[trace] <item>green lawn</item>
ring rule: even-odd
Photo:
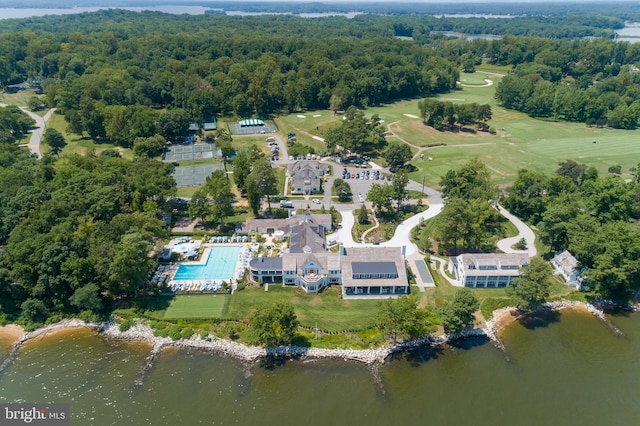
[[[221,318],[226,304],[231,296],[223,295],[178,295],[172,299],[170,305],[166,310],[162,319],[170,320],[201,318]]]
[[[4,92],[6,91],[0,91],[0,103],[4,103],[10,105],[23,106],[27,106],[30,98],[36,96],[35,92],[27,90],[19,90],[12,93]]]
[[[378,308],[376,301],[366,300],[342,300],[339,296],[339,290],[329,289],[318,295],[305,295],[293,288],[284,288],[280,285],[271,285],[266,293],[263,287],[251,286],[230,296],[216,295],[203,295],[177,296],[171,300],[170,305],[161,317],[170,320],[201,318],[244,319],[249,318],[258,306],[272,303],[277,300],[286,300],[292,303],[296,313],[302,325],[308,328],[313,328],[317,325],[319,329],[327,331],[359,330],[375,326],[375,319]]]
[[[418,159],[411,163],[418,169],[409,176],[420,183],[424,175],[427,185],[437,185],[442,175],[452,168],[457,168],[476,155],[489,166],[496,184],[507,184],[513,182],[519,169],[526,168],[552,174],[558,167],[558,162],[570,159],[596,167],[602,175],[613,165],[621,165],[624,172],[637,165],[638,138],[640,131],[588,128],[583,124],[546,121],[531,118],[521,113],[506,110],[496,104],[494,97],[495,89],[502,76],[508,72],[508,68],[490,66],[483,63],[475,74],[460,74],[464,84],[475,85],[471,87],[462,87],[450,93],[437,96],[442,100],[449,100],[455,103],[476,103],[492,105],[493,117],[489,123],[496,133],[470,131],[460,132],[440,132],[424,125],[421,119],[410,116],[419,116],[418,99],[401,100],[391,104],[370,108],[365,111],[366,115],[376,114],[402,139],[416,146],[428,147],[438,143],[446,146],[427,148],[424,160]],[[296,132],[299,142],[309,144],[320,142],[311,139],[311,135],[323,136],[328,128],[339,125],[341,118],[328,111],[308,111],[304,113],[293,113],[276,119],[282,132]],[[482,87],[488,78],[495,84]],[[390,135],[389,141],[398,140]],[[297,117],[304,114],[305,118]]]

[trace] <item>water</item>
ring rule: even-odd
[[[640,368],[640,316],[616,316],[611,319],[625,333],[625,337],[616,337],[607,326],[587,314],[567,312],[526,325],[512,324],[502,334],[508,353],[501,352],[482,339],[471,339],[456,347],[417,351],[388,362],[376,374],[361,364],[337,361],[291,361],[269,366],[249,365],[211,353],[170,350],[164,351],[139,388],[133,384],[149,348],[145,345],[110,342],[91,332],[75,331],[47,337],[26,347],[12,365],[0,375],[0,401],[47,401],[70,402],[75,424],[118,425],[232,424],[247,425],[362,425],[416,424],[531,425],[627,425],[640,423],[640,408],[636,391]]]
[[[114,7],[107,6],[91,7],[52,8],[0,8],[0,19],[25,18],[38,16],[55,15],[78,14],[88,12],[94,12],[105,9],[114,8],[139,12],[144,11],[154,11],[173,14],[203,15],[210,8],[199,6],[187,6],[167,5],[165,6],[131,7],[118,6]]]
[[[184,264],[180,265],[174,277],[175,281],[186,280],[215,280],[219,281],[226,280],[233,278],[237,265],[242,246],[212,246],[205,264],[195,265]]]

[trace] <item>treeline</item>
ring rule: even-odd
[[[566,121],[583,122],[589,125],[608,126],[615,128],[632,129],[638,127],[640,116],[640,76],[634,64],[640,61],[640,45],[613,42],[608,40],[577,41],[569,43],[538,39],[533,41],[524,39],[507,49],[501,49],[501,54],[491,59],[497,63],[509,63],[515,66],[514,70],[497,85],[495,97],[505,107],[521,111],[533,117],[547,117]]]
[[[0,144],[16,142],[26,135],[31,127],[35,125],[35,121],[22,112],[17,106],[9,106],[8,107],[0,108]]]
[[[460,129],[467,125],[474,124],[481,130],[489,130],[487,122],[492,116],[492,111],[490,105],[486,104],[481,105],[477,103],[459,104],[455,104],[449,101],[440,101],[435,99],[425,98],[417,104],[420,111],[420,116],[424,123],[440,131],[445,127],[453,131],[457,125]]]
[[[40,323],[60,315],[78,315],[87,320],[98,318],[113,301],[123,296],[144,292],[151,268],[149,253],[154,247],[155,240],[168,236],[168,228],[158,215],[163,211],[171,211],[172,207],[167,200],[175,191],[175,182],[170,175],[172,167],[150,159],[125,160],[114,151],[105,151],[99,156],[67,156],[57,161],[49,155],[38,161],[28,156],[28,151],[7,143],[0,143],[0,322],[17,321],[26,325]]]
[[[587,285],[599,296],[620,301],[628,301],[640,287],[640,228],[637,223],[640,216],[640,177],[636,168],[632,181],[626,181],[617,175],[599,176],[596,170],[571,160],[560,163],[556,174],[550,175],[528,170],[521,170],[513,186],[508,189],[504,203],[505,207],[537,228],[541,241],[549,247],[551,253],[567,249],[579,260],[580,266],[586,268]]]
[[[158,133],[169,139],[176,138],[174,130],[190,120],[203,120],[217,115],[262,116],[287,110],[359,107],[378,104],[405,97],[424,96],[454,90],[459,66],[432,49],[392,37],[392,32],[375,34],[359,31],[363,24],[354,25],[348,20],[307,20],[290,17],[245,19],[222,16],[209,19],[148,13],[141,14],[115,10],[83,15],[54,18],[69,23],[72,31],[64,32],[53,23],[51,32],[27,31],[0,35],[0,82],[6,84],[34,76],[42,77],[47,101],[65,115],[71,132],[130,146],[137,137],[150,137]],[[148,33],[140,32],[144,27],[152,29]]]

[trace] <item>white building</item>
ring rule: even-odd
[[[248,268],[250,279],[260,283],[280,283],[284,286],[298,286],[308,293],[316,293],[328,286],[341,285],[343,298],[357,297],[405,295],[409,293],[409,288],[404,257],[400,247],[384,247],[340,248],[339,253],[327,251],[322,227],[309,224],[305,222],[291,228],[291,237],[289,251],[280,257],[259,257],[251,261]]]
[[[580,288],[584,283],[584,279],[582,276],[583,269],[578,269],[579,263],[577,259],[567,250],[563,250],[555,255],[551,261],[552,264],[555,270],[555,274],[563,276],[568,286]]]
[[[513,279],[520,277],[519,269],[529,264],[529,258],[527,254],[471,254],[467,253],[455,257],[451,257],[448,266],[449,272],[462,282],[465,287],[478,288],[493,288],[506,287],[510,285]]]

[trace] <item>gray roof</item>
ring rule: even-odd
[[[269,230],[282,230],[287,234],[291,232],[291,227],[306,222],[314,225],[320,225],[327,229],[331,228],[331,214],[313,214],[308,212],[303,215],[295,216],[289,218],[279,219],[256,219],[252,218],[248,219],[243,223],[237,226],[236,232],[241,233],[257,232],[262,234],[267,232]]]
[[[343,254],[340,259],[342,270],[342,283],[343,287],[350,286],[386,286],[403,287],[408,285],[405,264],[400,247],[351,247],[349,248],[343,248]],[[367,264],[371,265],[383,259],[385,263],[394,263],[398,278],[370,279],[353,279],[354,267],[357,264]]]
[[[318,252],[326,250],[324,234],[324,228],[318,225],[314,226],[307,222],[303,222],[299,225],[295,225],[291,227],[290,248],[290,253],[301,253],[305,251],[305,247],[311,252]]]
[[[565,274],[570,275],[577,271],[578,263],[577,259],[568,251],[564,250],[554,256],[553,261],[555,263],[560,267]]]
[[[352,262],[352,270],[354,274],[364,274],[368,273],[373,274],[397,274],[396,266],[394,262],[381,262],[373,260],[368,262]]]
[[[249,265],[250,269],[257,270],[276,270],[281,271],[283,262],[282,261],[282,257],[263,257],[261,258],[255,258],[250,261]]]

